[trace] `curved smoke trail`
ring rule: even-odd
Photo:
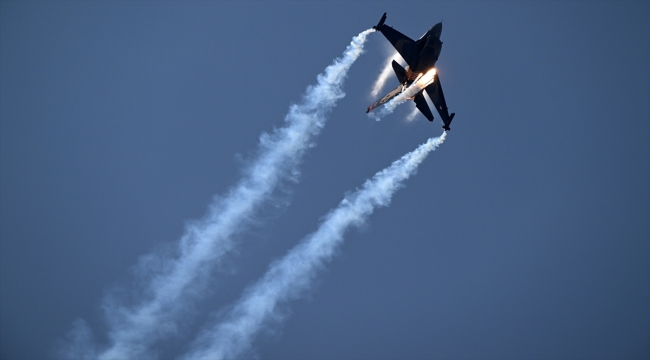
[[[417,107],[414,106],[410,113],[409,113],[405,119],[406,122],[410,122],[413,121],[420,112],[417,108]]]
[[[285,119],[286,125],[270,134],[263,134],[260,138],[258,155],[241,180],[222,198],[215,201],[204,218],[188,227],[179,244],[176,257],[172,258],[151,255],[144,258],[137,267],[145,273],[154,274],[141,290],[146,295],[133,306],[127,306],[110,297],[106,299],[103,305],[110,328],[109,332],[110,346],[100,353],[95,353],[95,344],[87,344],[89,330],[83,321],[77,321],[71,335],[71,343],[64,352],[64,356],[73,358],[126,359],[141,358],[150,355],[150,347],[157,341],[178,331],[178,322],[183,313],[188,311],[192,301],[197,299],[205,286],[211,271],[218,263],[222,256],[232,250],[236,244],[233,238],[252,218],[263,203],[282,180],[295,176],[302,157],[324,125],[326,115],[345,94],[341,88],[350,67],[361,54],[368,34],[375,30],[369,29],[354,37],[342,56],[338,58],[318,76],[316,85],[308,87],[301,103],[291,106]]]
[[[394,192],[401,187],[402,182],[415,173],[419,164],[445,140],[446,132],[439,137],[430,139],[412,152],[404,156],[366,182],[361,189],[342,201],[338,207],[329,213],[317,231],[306,238],[289,252],[286,256],[272,265],[263,278],[247,290],[227,316],[225,320],[212,328],[202,332],[185,358],[189,360],[198,360],[231,359],[240,355],[251,347],[253,339],[269,320],[278,318],[278,304],[299,297],[309,286],[316,273],[333,255],[338,245],[342,244],[344,232],[352,225],[360,225],[368,218],[377,206],[388,206]]]
[[[379,93],[383,88],[386,82],[394,73],[392,66],[392,61],[395,60],[397,61],[399,54],[396,50],[392,50],[392,52],[385,63],[384,67],[373,85],[370,95],[373,98],[378,97]]]

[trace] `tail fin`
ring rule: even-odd
[[[392,66],[400,84],[403,84],[406,80],[406,70],[398,63],[394,60],[392,62]]]

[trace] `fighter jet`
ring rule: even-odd
[[[385,12],[377,25],[373,27],[376,31],[380,31],[390,42],[406,62],[408,66],[404,68],[393,60],[392,66],[400,83],[398,87],[367,108],[366,113],[386,103],[404,91],[416,82],[423,80],[427,82],[417,84],[426,91],[440,116],[444,124],[442,128],[449,132],[449,126],[456,113],[449,114],[438,74],[435,69],[435,64],[440,54],[442,45],[440,38],[443,23],[438,23],[432,27],[419,39],[415,41],[384,23],[387,17]],[[423,90],[411,97],[420,111],[429,121],[433,121],[434,117],[423,95]]]

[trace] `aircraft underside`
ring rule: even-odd
[[[404,68],[395,61],[391,63],[400,85],[367,108],[367,113],[385,104],[413,86],[422,87],[416,94],[407,99],[415,101],[416,106],[429,121],[433,121],[434,117],[424,97],[423,92],[427,93],[444,123],[443,128],[447,130],[456,113],[449,114],[438,74],[435,69],[435,65],[441,51],[442,43],[439,38],[442,30],[442,23],[436,24],[419,39],[415,41],[384,23],[387,14],[385,12],[377,26],[373,27],[376,31],[380,31],[392,44],[408,65]],[[431,80],[427,77],[432,74]]]

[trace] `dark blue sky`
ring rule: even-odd
[[[443,48],[437,67],[450,110],[457,113],[446,141],[395,196],[390,207],[378,210],[360,231],[353,230],[308,297],[289,303],[290,316],[254,342],[259,358],[452,358],[647,359],[650,355],[650,4],[646,2],[90,2],[1,1],[0,14],[0,359],[48,358],[56,341],[63,338],[76,318],[85,318],[101,343],[106,341],[106,326],[100,305],[105,292],[118,284],[132,290],[131,268],[139,257],[181,238],[186,221],[202,217],[214,194],[223,194],[239,179],[244,165],[254,154],[260,134],[281,126],[290,104],[298,102],[307,87],[342,52],[353,36],[375,24],[383,12],[388,12],[387,24],[416,39],[441,20]],[[300,182],[283,187],[280,196],[289,206],[263,208],[257,225],[242,234],[238,254],[229,257],[226,270],[178,337],[157,346],[165,359],[184,353],[206,315],[232,303],[275,260],[317,227],[322,216],[366,179],[441,130],[438,115],[432,125],[419,115],[413,123],[403,121],[414,105],[409,102],[378,123],[363,114],[372,100],[368,94],[388,55],[388,42],[379,33],[370,35],[365,53],[352,67],[344,88],[347,96],[340,101],[302,164]],[[385,89],[398,85],[392,77]]]

